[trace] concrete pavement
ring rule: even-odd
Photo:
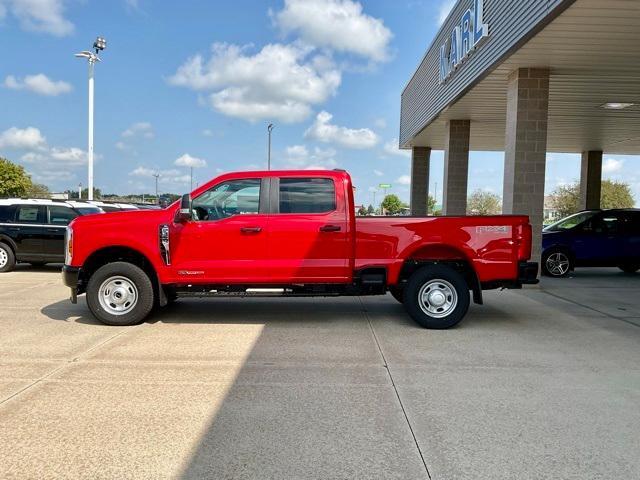
[[[102,326],[92,319],[83,301],[71,306],[55,267],[0,274],[0,478],[396,478],[400,479],[543,478],[636,478],[640,471],[640,327],[640,276],[628,276],[612,271],[577,271],[573,279],[545,281],[541,287],[518,292],[486,292],[486,306],[473,306],[460,328],[444,331],[420,330],[390,296],[361,298],[181,300],[140,326],[123,328]]]

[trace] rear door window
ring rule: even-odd
[[[300,214],[315,213],[327,213],[336,209],[335,187],[333,179],[327,178],[281,178],[279,192],[279,213],[296,213]]]
[[[69,224],[78,214],[72,209],[68,207],[60,206],[49,206],[48,209],[49,216],[48,223],[52,225],[56,225],[65,226]]]
[[[15,217],[15,222],[28,224],[30,223],[35,224],[42,223],[42,208],[37,205],[20,205],[17,209]]]

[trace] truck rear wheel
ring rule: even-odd
[[[470,301],[469,288],[464,278],[452,268],[444,265],[434,265],[424,267],[413,273],[404,289],[404,304],[407,311],[412,318],[424,328],[435,329],[444,329],[452,327],[459,323],[465,315],[468,309]]]
[[[96,318],[102,322],[109,325],[123,326],[141,323],[151,311],[154,303],[154,293],[151,281],[144,271],[131,263],[123,262],[113,262],[100,267],[91,277],[88,283],[86,293],[88,307]]]

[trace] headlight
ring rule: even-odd
[[[71,227],[67,227],[65,235],[65,264],[70,265],[72,260],[73,252],[73,231]]]

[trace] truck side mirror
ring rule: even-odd
[[[176,213],[175,220],[176,223],[182,223],[186,222],[191,221],[193,217],[192,210],[192,201],[191,196],[188,192],[181,197],[180,208]]]

